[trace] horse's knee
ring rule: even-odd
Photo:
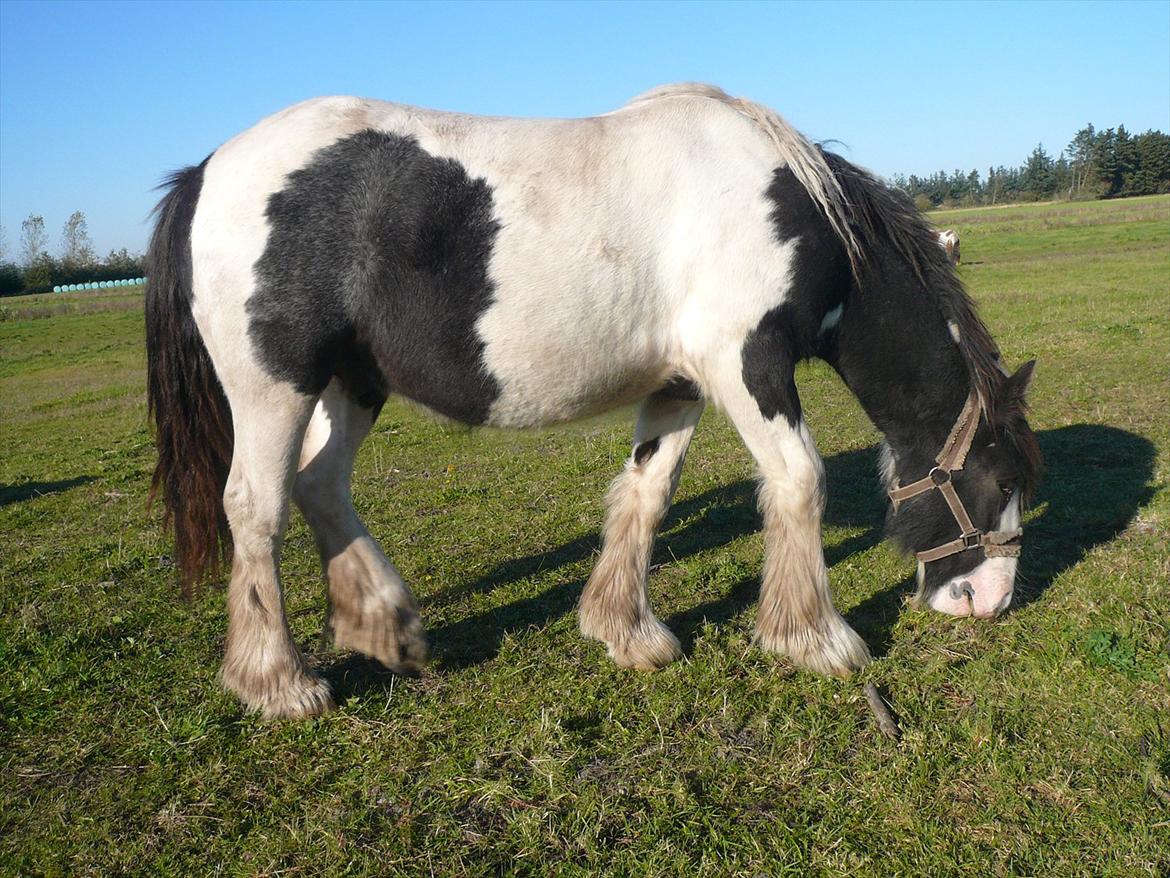
[[[323,477],[319,474],[307,474],[303,472],[297,475],[292,491],[292,498],[304,516],[312,531],[323,554],[322,563],[328,562],[327,553],[335,553],[352,539],[354,534],[360,530],[345,483]]]
[[[810,470],[801,476],[783,481],[770,478],[765,479],[759,490],[759,504],[766,521],[782,522],[789,526],[815,526],[819,528],[825,501],[825,486],[823,473]]]
[[[233,469],[228,478],[223,495],[223,505],[225,514],[230,522],[242,521],[248,509],[248,497],[249,493],[246,482],[237,470]]]

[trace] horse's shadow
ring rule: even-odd
[[[1139,435],[1103,425],[1074,425],[1038,433],[1047,468],[1035,505],[1041,512],[1027,523],[1016,606],[1037,601],[1061,573],[1079,562],[1089,550],[1118,536],[1153,495],[1154,445]],[[540,593],[428,631],[438,669],[453,670],[493,659],[507,634],[545,625],[573,610],[585,581],[578,577]],[[742,480],[674,504],[655,549],[653,563],[685,558],[729,543],[760,528],[752,481]],[[828,566],[870,548],[881,540],[885,503],[877,476],[877,446],[827,457],[828,500],[825,522],[863,531],[825,549]],[[599,547],[599,534],[593,531],[550,550],[503,563],[482,578],[453,586],[423,601],[423,608],[446,605],[472,593],[487,592],[542,571],[577,564],[589,558]],[[872,595],[845,615],[879,657],[888,650],[894,623],[913,582],[912,576]],[[676,614],[665,620],[689,651],[703,622],[724,623],[738,615],[756,599],[759,579],[753,574],[732,585],[725,595]],[[326,669],[343,697],[386,682],[388,675],[374,662],[351,656]]]
[[[63,492],[75,487],[94,481],[96,477],[85,475],[67,479],[49,482],[28,481],[16,484],[6,485],[0,484],[0,507],[23,502],[31,499]]]

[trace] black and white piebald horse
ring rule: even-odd
[[[937,233],[937,237],[940,245],[947,254],[949,259],[957,266],[961,261],[960,240],[958,233],[952,229],[946,229]]]
[[[887,440],[882,468],[895,503],[888,522],[894,539],[919,559],[919,599],[946,613],[992,617],[1012,601],[1021,510],[1040,464],[1023,399],[1032,364],[1009,376],[933,232],[907,202],[846,161],[813,145],[772,111],[709,86],[686,84],[655,89],[613,112],[593,118],[541,120],[478,117],[348,97],[309,100],[266,119],[170,179],[152,240],[146,311],[150,400],[160,457],[153,481],[176,528],[176,559],[187,586],[216,569],[230,539],[233,549],[223,681],[249,707],[270,716],[305,717],[331,707],[330,688],[309,671],[287,628],[278,566],[291,498],[314,531],[329,586],[334,641],[403,672],[419,669],[428,651],[415,599],[353,510],[349,480],[358,448],[391,392],[461,423],[516,428],[567,421],[635,401],[640,407],[631,456],[610,491],[601,555],[580,599],[580,627],[623,666],[654,670],[681,656],[678,640],[652,613],[645,586],[655,531],[667,511],[695,425],[708,400],[727,413],[760,467],[765,557],[756,635],[759,644],[819,673],[844,675],[866,663],[869,651],[832,603],[821,540],[825,471],[803,416],[793,376],[797,361],[817,355],[835,367]]]

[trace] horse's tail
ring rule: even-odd
[[[147,255],[148,278],[145,305],[149,413],[154,423],[158,460],[152,478],[148,504],[161,492],[165,510],[164,526],[173,524],[175,535],[175,560],[186,595],[207,576],[217,574],[229,551],[230,537],[222,501],[231,460],[233,441],[231,412],[192,314],[193,283],[192,278],[191,227],[202,187],[205,162],[174,173],[162,185],[168,190],[155,210],[157,218]]]

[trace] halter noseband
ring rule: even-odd
[[[888,491],[896,511],[901,502],[928,491],[936,489],[940,491],[961,530],[960,538],[914,554],[920,562],[930,562],[975,548],[983,548],[988,557],[1018,557],[1020,553],[1019,541],[1023,530],[984,532],[974,526],[952,483],[951,473],[962,469],[980,421],[978,396],[973,390],[936,459],[937,465],[923,478],[904,486],[896,485]]]

